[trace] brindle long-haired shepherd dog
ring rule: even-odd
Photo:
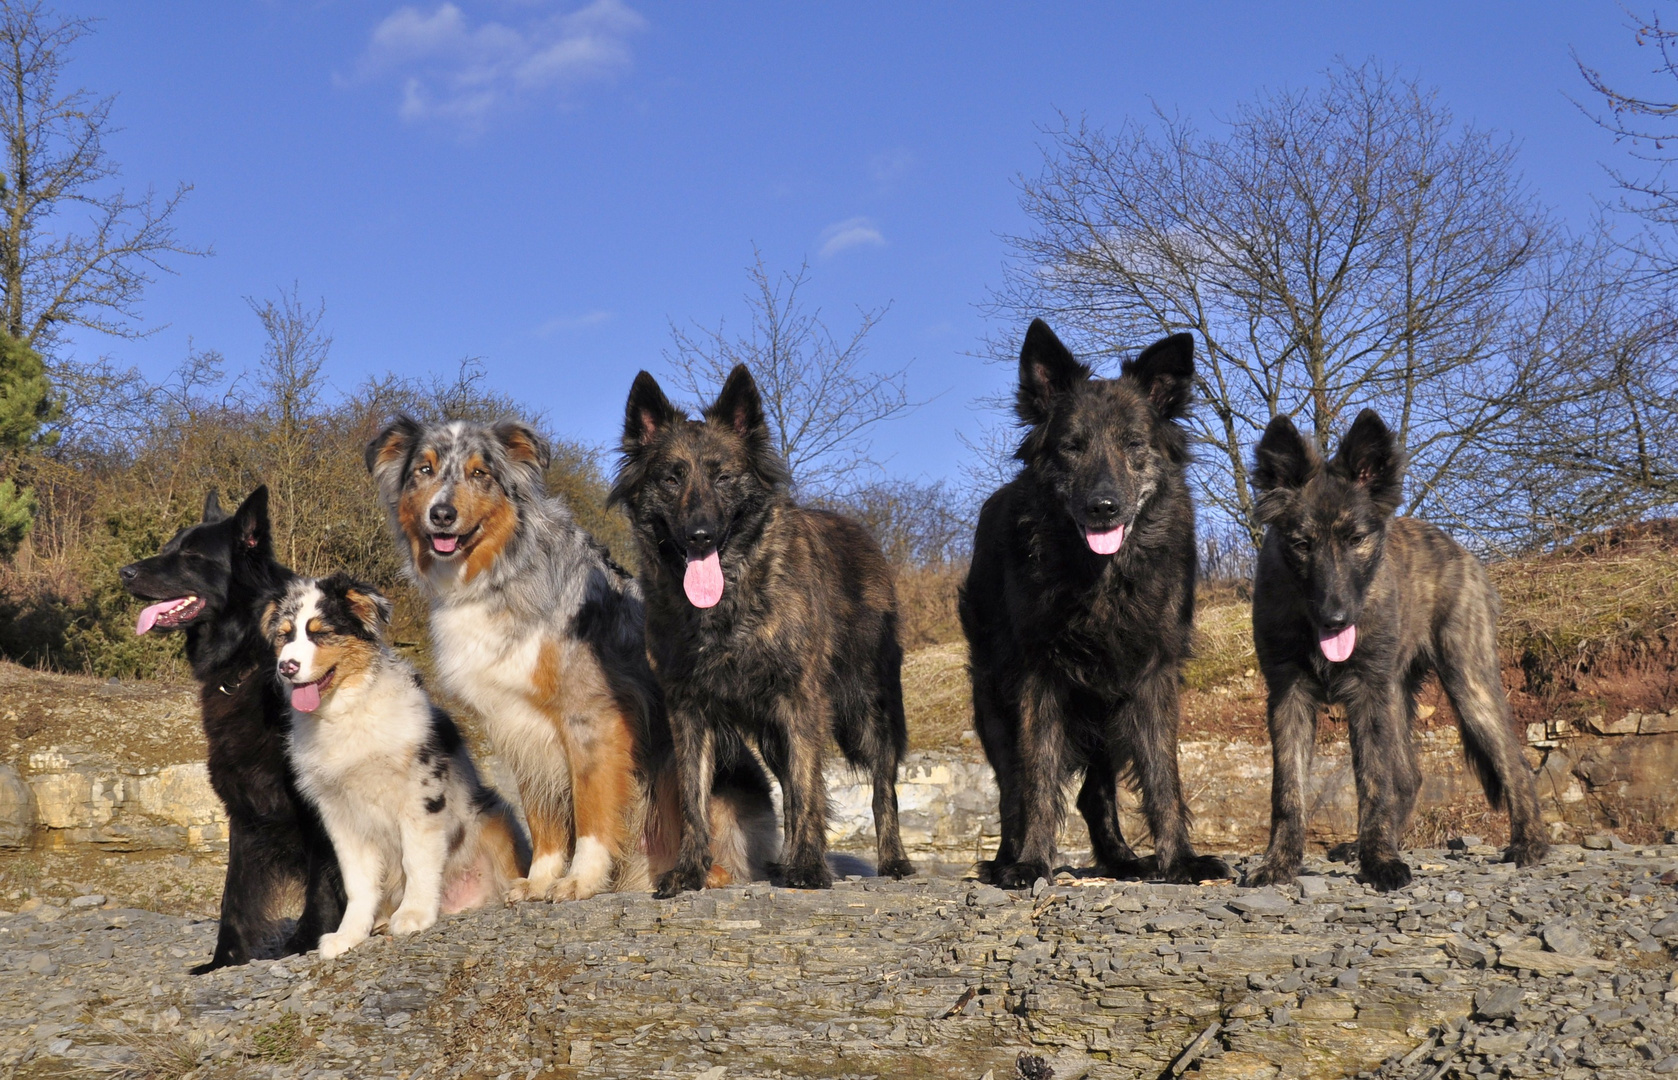
[[[638,374],[627,402],[622,466],[610,499],[626,506],[636,535],[648,608],[648,650],[669,705],[681,781],[684,832],[677,865],[657,883],[661,897],[703,886],[710,857],[703,794],[716,760],[743,753],[741,738],[753,740],[782,784],[785,850],[780,880],[794,888],[825,888],[832,883],[826,855],[825,742],[831,731],[848,762],[871,775],[879,874],[900,877],[913,872],[899,839],[895,781],[906,743],[894,580],[879,546],[859,525],[835,514],[797,507],[788,494],[788,470],[773,450],[756,385],[744,365],[734,368],[715,403],[695,422],[673,407],[649,373]]]
[[[673,865],[680,829],[669,727],[644,647],[644,609],[637,585],[574,520],[562,500],[546,495],[543,474],[550,455],[543,440],[527,425],[511,421],[490,425],[460,422],[426,425],[402,416],[373,440],[365,454],[414,577],[429,598],[435,663],[445,688],[479,712],[516,777],[534,848],[528,881],[513,896],[584,899],[610,886],[622,890],[650,888],[652,877]],[[716,884],[761,878],[775,853],[774,818],[768,779],[750,756],[731,760],[717,774],[710,809],[715,829]]]
[[[1525,867],[1547,854],[1533,777],[1512,730],[1496,649],[1497,594],[1481,562],[1433,525],[1393,515],[1402,500],[1404,453],[1375,411],[1363,410],[1326,464],[1285,415],[1272,419],[1258,445],[1253,475],[1267,531],[1257,565],[1253,602],[1255,647],[1268,688],[1268,721],[1274,756],[1272,830],[1267,856],[1248,882],[1266,884],[1293,881],[1302,860],[1306,822],[1303,787],[1308,778],[1320,705],[1341,704],[1346,710],[1358,797],[1360,877],[1381,891],[1402,888],[1412,877],[1399,851],[1421,781],[1412,733],[1416,692],[1431,670],[1437,672],[1458,717],[1463,747],[1492,805],[1508,808],[1512,839],[1505,858]]]
[[[1026,886],[1052,871],[1063,814],[1062,785],[1080,770],[1085,774],[1077,805],[1087,821],[1098,866],[1115,877],[1153,874],[1175,883],[1230,876],[1225,862],[1193,851],[1177,763],[1179,671],[1189,652],[1197,558],[1192,505],[1186,480],[1187,434],[1179,424],[1192,394],[1193,340],[1185,333],[1162,339],[1125,363],[1118,379],[1095,379],[1041,320],[1034,320],[1021,349],[1016,413],[1028,431],[1017,451],[1021,473],[987,500],[981,511],[971,568],[958,605],[969,648],[977,730],[1000,787],[1002,836],[995,860],[980,865],[980,876],[1004,887]],[[1152,836],[1154,857],[1141,861],[1121,835],[1116,784],[1126,773],[1135,779]]]

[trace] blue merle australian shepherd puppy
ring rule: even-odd
[[[363,941],[385,919],[393,935],[411,934],[432,925],[440,914],[472,909],[504,898],[529,870],[529,844],[509,805],[481,781],[468,750],[450,716],[430,702],[416,671],[389,646],[385,636],[391,608],[385,597],[342,573],[320,580],[299,579],[267,611],[264,624],[277,656],[277,673],[291,705],[290,753],[301,791],[317,805],[340,859],[348,902],[338,930],[320,937],[321,956],[331,959]]]

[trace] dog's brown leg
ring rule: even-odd
[[[1308,688],[1308,677],[1302,669],[1290,664],[1265,673],[1269,688],[1268,723],[1273,759],[1271,840],[1262,864],[1247,876],[1246,885],[1257,886],[1291,883],[1297,875],[1303,859],[1307,820],[1304,791],[1309,779],[1317,722],[1317,700]]]

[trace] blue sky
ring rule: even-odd
[[[183,240],[214,247],[214,258],[182,261],[148,293],[142,312],[161,331],[139,343],[84,337],[74,347],[162,377],[193,345],[222,351],[236,370],[258,354],[261,330],[243,300],[291,286],[327,304],[334,386],[347,391],[368,373],[450,371],[461,356],[483,356],[494,385],[547,414],[555,430],[598,445],[615,439],[629,382],[642,366],[659,374],[671,323],[743,321],[744,271],[755,243],[775,271],[811,260],[810,296],[837,330],[852,326],[857,308],[891,307],[870,339],[870,360],[884,371],[911,364],[911,394],[930,403],[878,431],[876,450],[899,477],[960,480],[963,445],[987,420],[974,401],[1001,388],[1012,373],[974,358],[990,325],[980,306],[1002,277],[1006,234],[1024,230],[1013,179],[1040,168],[1042,128],[1064,110],[1108,127],[1158,104],[1207,119],[1261,87],[1309,86],[1334,58],[1377,58],[1434,85],[1460,118],[1514,137],[1528,183],[1565,218],[1582,222],[1611,187],[1600,166],[1626,157],[1568,98],[1585,96],[1569,50],[1632,84],[1652,65],[1613,0],[1531,3],[1310,4],[679,3],[516,0],[137,3],[101,0],[63,7],[102,20],[79,48],[70,78],[117,100],[112,151],[130,188],[196,185],[178,219]]]

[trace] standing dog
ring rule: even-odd
[[[1274,757],[1272,833],[1264,863],[1249,877],[1252,884],[1289,883],[1299,871],[1305,836],[1304,784],[1310,772],[1319,706],[1326,702],[1345,706],[1358,796],[1360,877],[1381,891],[1403,888],[1412,878],[1399,850],[1421,782],[1412,731],[1416,692],[1429,673],[1436,670],[1459,719],[1462,744],[1491,804],[1508,808],[1512,839],[1505,858],[1525,867],[1547,854],[1533,778],[1513,733],[1497,655],[1498,598],[1482,563],[1437,528],[1414,519],[1391,517],[1402,500],[1403,453],[1375,411],[1362,411],[1326,465],[1285,415],[1272,418],[1257,448],[1253,475],[1266,532],[1256,571],[1253,602],[1255,646],[1268,689],[1268,721]]]
[[[1015,455],[1025,464],[1018,476],[991,496],[981,510],[970,571],[959,598],[959,613],[969,645],[976,728],[1000,786],[1002,835],[996,858],[980,867],[981,876],[1006,888],[1027,885],[1051,872],[1064,811],[1062,786],[1080,770],[1085,774],[1077,805],[1087,822],[1097,864],[1108,874],[1127,877],[1150,871],[1172,883],[1227,877],[1225,862],[1193,851],[1177,762],[1179,673],[1190,649],[1196,558],[1193,512],[1185,475],[1188,437],[1177,421],[1185,415],[1191,398],[1193,340],[1185,333],[1162,339],[1123,365],[1119,379],[1095,380],[1040,319],[1032,321],[1021,350],[1016,412],[1028,431]],[[1155,849],[1151,866],[1139,860],[1120,832],[1116,783],[1126,772],[1136,780]]]
[[[120,578],[130,593],[149,602],[139,616],[137,632],[185,629],[187,658],[199,683],[210,782],[229,815],[229,847],[217,942],[211,961],[192,970],[201,973],[260,957],[314,950],[322,933],[338,924],[344,903],[337,860],[316,809],[299,790],[287,753],[288,707],[271,675],[272,654],[260,628],[263,609],[283,593],[296,576],[273,558],[265,487],[258,487],[229,518],[213,490],[206,499],[202,523],[181,530],[154,556],[121,568]],[[302,913],[290,935],[282,940],[280,916],[290,894],[303,891]]]
[[[290,753],[301,789],[317,804],[340,860],[348,902],[338,929],[320,937],[321,957],[331,959],[367,939],[377,921],[387,916],[391,934],[402,937],[433,925],[440,914],[473,909],[501,899],[529,871],[529,844],[510,807],[480,780],[469,752],[449,714],[431,704],[413,667],[395,654],[385,637],[391,610],[388,599],[341,573],[319,581],[297,580],[266,613],[263,625],[277,656],[277,674],[288,693],[291,709]]]
[[[643,889],[674,860],[678,827],[669,725],[645,655],[643,602],[636,584],[543,488],[548,451],[534,431],[520,422],[422,424],[402,416],[374,439],[365,454],[413,576],[430,600],[435,664],[444,685],[480,713],[497,748],[512,764],[531,834],[533,853],[528,882],[516,895],[584,899],[606,888]],[[768,780],[753,760],[744,757],[719,770],[709,807],[717,822],[714,883],[759,879],[776,846]]]
[[[788,471],[774,452],[756,385],[743,364],[731,372],[716,402],[697,423],[675,409],[646,371],[636,377],[627,404],[621,468],[609,500],[626,506],[637,541],[648,608],[648,653],[666,695],[675,740],[683,811],[682,841],[677,865],[657,883],[660,897],[704,886],[711,829],[703,798],[714,768],[746,753],[741,738],[753,740],[782,785],[786,848],[782,881],[795,888],[826,888],[833,878],[826,862],[825,742],[830,731],[850,764],[870,771],[880,874],[900,877],[913,872],[900,842],[895,781],[907,738],[901,691],[895,590],[891,570],[877,544],[860,526],[838,515],[799,508],[788,495]]]

